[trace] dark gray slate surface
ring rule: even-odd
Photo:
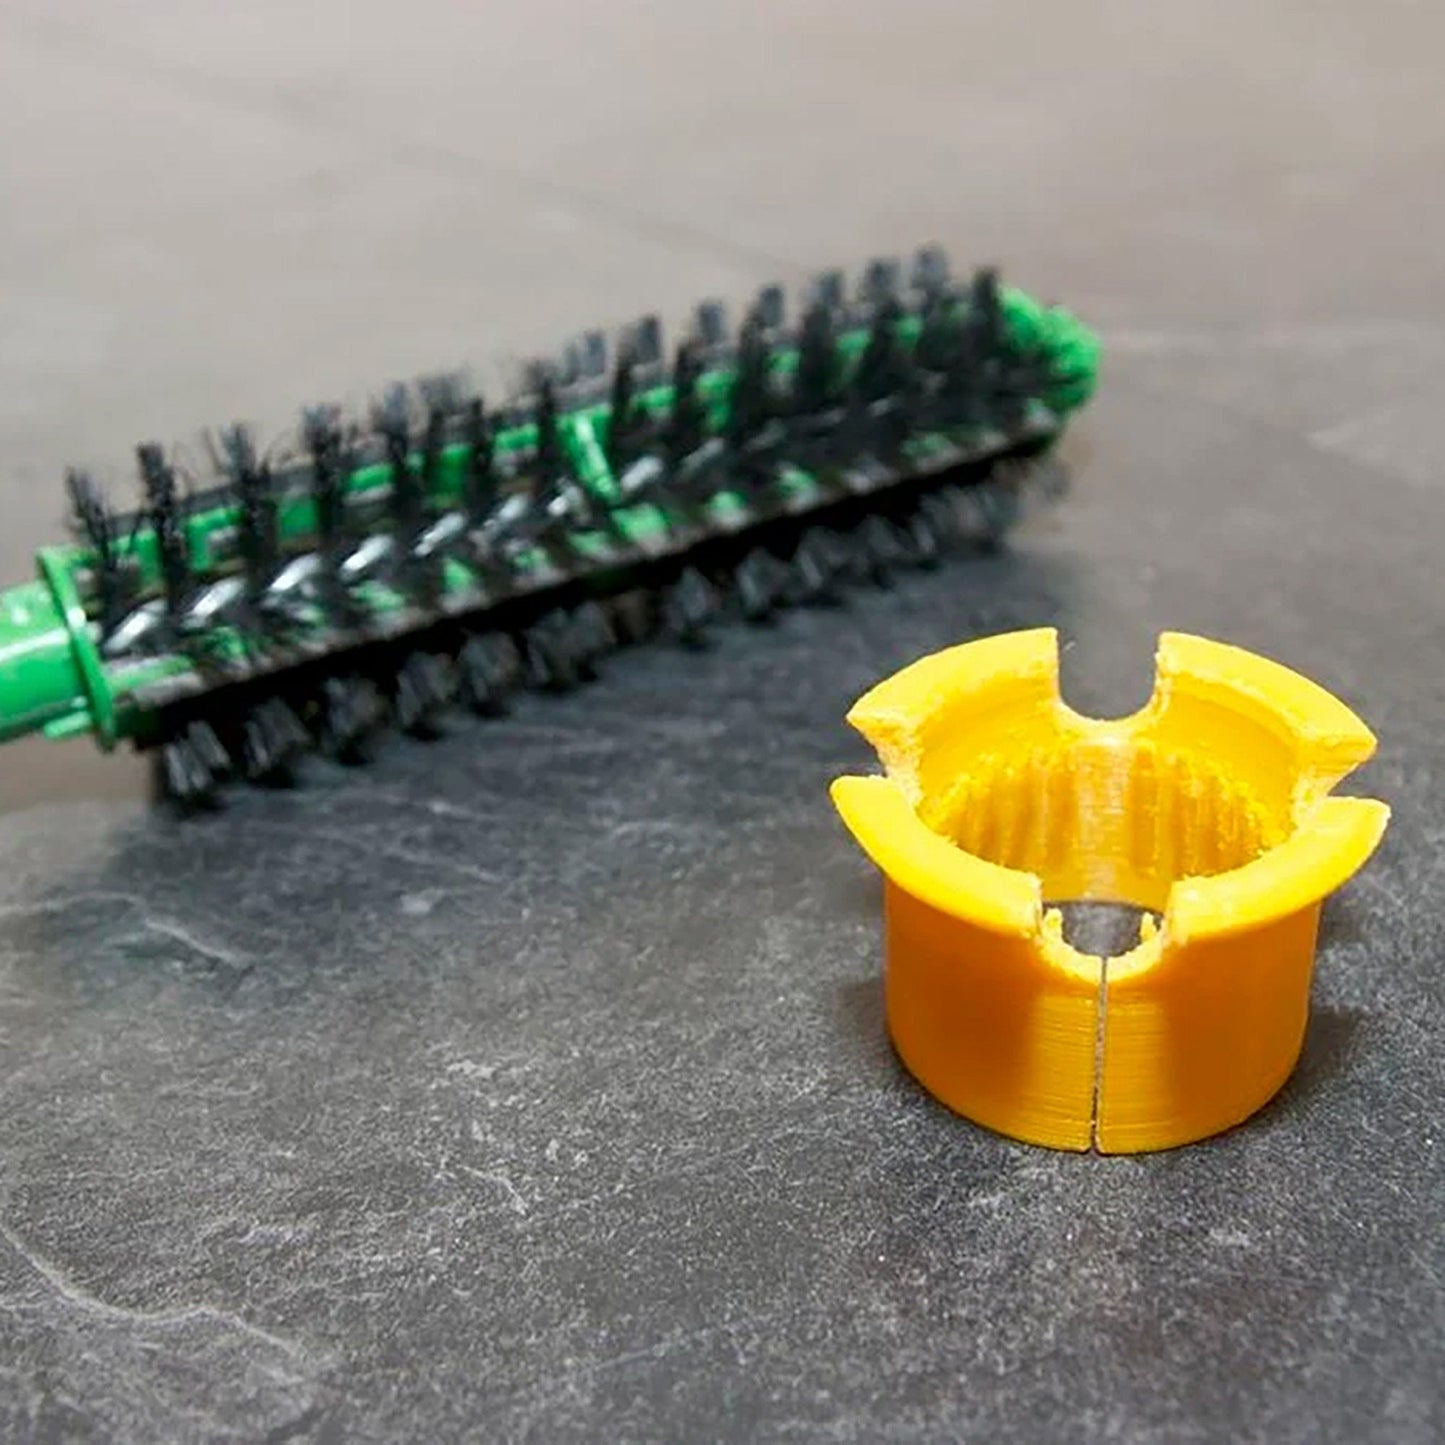
[[[0,1438],[8,1440],[1108,1440],[1431,1441],[1445,1429],[1441,976],[1438,936],[1442,493],[1329,454],[1244,409],[1161,388],[1153,361],[1125,356],[1071,446],[1075,493],[1006,557],[961,564],[835,613],[795,614],[773,633],[730,633],[710,656],[640,650],[615,660],[604,683],[568,701],[529,700],[500,725],[463,724],[436,746],[394,746],[369,773],[316,768],[304,793],[243,795],[224,816],[183,826],[123,804],[41,807],[0,824]],[[909,658],[965,636],[1047,622],[1063,629],[1070,701],[1114,713],[1143,700],[1158,629],[1193,629],[1267,651],[1340,692],[1378,729],[1381,754],[1352,786],[1390,799],[1396,820],[1378,859],[1329,908],[1306,1058],[1280,1098],[1250,1124],[1205,1145],[1138,1160],[1054,1154],[1007,1143],[945,1113],[901,1073],[882,1030],[877,886],[826,804],[828,779],[869,759],[841,721],[853,696]]]

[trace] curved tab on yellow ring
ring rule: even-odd
[[[1055,717],[1059,710],[1057,633],[1052,629],[1042,628],[972,641],[920,659],[871,689],[851,707],[847,721],[873,745],[889,777],[912,803],[926,807],[944,796],[955,777],[970,765],[969,747],[981,736],[1005,735],[1010,727]]]

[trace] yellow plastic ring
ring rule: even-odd
[[[870,690],[848,716],[879,753],[885,776],[837,778],[831,796],[853,836],[886,876],[886,992],[889,1029],[902,1061],[926,1088],[958,1113],[1009,1136],[1050,1147],[1118,1153],[1166,1148],[1201,1139],[1242,1121],[1274,1096],[1294,1067],[1304,1038],[1320,903],[1367,861],[1385,830],[1390,810],[1378,800],[1329,796],[1335,784],[1372,754],[1376,739],[1353,712],[1323,689],[1281,665],[1229,645],[1171,632],[1160,637],[1154,695],[1136,715],[1110,721],[1082,717],[1060,699],[1056,632],[1045,628],[979,640],[924,658]],[[1137,947],[1109,960],[1075,951],[1046,901],[1120,901],[1146,910]]]

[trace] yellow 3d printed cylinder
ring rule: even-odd
[[[1057,634],[1044,628],[979,640],[924,658],[870,690],[848,716],[881,756],[884,776],[837,778],[831,796],[854,837],[885,875],[887,1020],[899,1056],[922,1084],[953,1110],[1011,1137],[1052,1147],[1132,1153],[1197,1141],[1243,1120],[1271,1098],[1292,1071],[1304,1038],[1320,904],[1372,855],[1389,818],[1383,802],[1330,795],[1335,784],[1374,752],[1374,736],[1340,700],[1285,667],[1234,647],[1177,633],[1160,637],[1154,696],[1136,715],[1108,721],[1076,714],[1059,697]],[[1110,960],[1078,953],[1064,938],[1060,914],[1044,901],[1108,900],[1146,909],[1135,949]]]

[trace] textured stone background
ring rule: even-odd
[[[4,1440],[879,1440],[1435,1441],[1445,1430],[1445,1327],[1438,817],[1445,255],[1438,13],[1406,4],[861,5],[850,0],[725,5],[203,4],[0,1],[0,558],[17,573],[57,524],[61,465],[88,460],[121,481],[132,441],[246,413],[279,428],[293,405],[462,358],[517,357],[577,327],[935,238],[1081,310],[1110,346],[1104,391],[1068,444],[1074,495],[1009,554],[686,657],[620,656],[597,689],[387,754],[365,775],[315,766],[304,793],[242,796],[225,815],[184,827],[145,811],[134,766],[75,747],[15,746],[0,763],[0,1438]],[[1381,734],[1380,757],[1356,781],[1397,808],[1385,848],[1329,910],[1306,1058],[1285,1093],[1251,1124],[1202,1147],[1135,1161],[1054,1155],[1011,1145],[945,1115],[900,1073],[881,1029],[876,885],[825,805],[826,780],[867,757],[840,717],[860,689],[918,652],[978,632],[1045,623],[1062,628],[1070,700],[1109,713],[1142,701],[1161,626],[1213,633],[1279,656],[1349,698]]]

